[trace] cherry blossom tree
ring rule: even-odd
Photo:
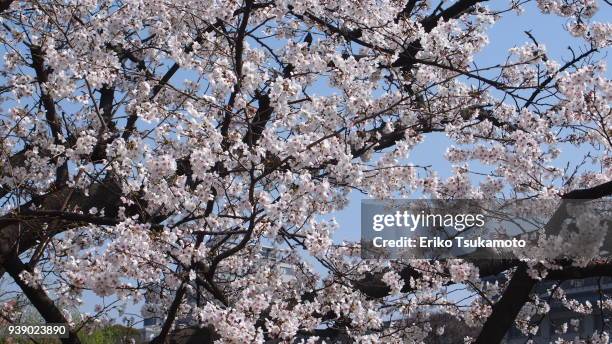
[[[69,323],[72,331],[63,343],[79,343],[76,331],[105,312],[75,320],[65,310],[80,306],[84,291],[137,303],[149,299],[143,316],[160,316],[164,323],[154,343],[166,343],[178,319],[189,317],[201,327],[211,328],[222,343],[261,343],[267,340],[316,342],[317,338],[350,338],[360,343],[416,343],[445,331],[428,323],[432,314],[450,316],[477,330],[473,343],[498,343],[514,323],[528,334],[530,321],[547,311],[546,302],[534,296],[533,287],[540,282],[612,275],[612,264],[603,260],[548,265],[516,259],[490,261],[360,260],[358,242],[335,243],[330,239],[338,224],[321,216],[345,209],[352,191],[376,198],[424,196],[433,198],[596,199],[612,195],[612,118],[609,108],[612,85],[605,75],[607,49],[611,42],[612,25],[590,19],[606,3],[593,0],[536,0],[540,14],[566,18],[565,30],[582,41],[556,61],[535,35],[524,36],[529,43],[509,49],[507,57],[493,65],[479,65],[474,57],[492,39],[487,30],[510,11],[522,11],[527,1],[515,0],[491,7],[483,0],[286,1],[282,0],[171,1],[131,0],[26,1],[0,0],[1,39],[4,59],[1,67],[0,164],[0,265],[3,278],[12,280],[48,323]],[[433,133],[444,133],[450,141],[446,157],[454,166],[451,177],[444,179],[429,167],[410,164],[410,152]],[[278,264],[259,258],[261,244],[283,246],[283,260],[295,266],[295,279],[284,280]],[[584,154],[573,166],[559,167],[553,162],[571,145]],[[470,303],[460,303],[447,292],[453,284],[473,296]],[[555,297],[572,309],[590,311],[556,289]],[[18,313],[8,301],[0,311],[9,320]],[[589,341],[607,344],[607,332],[600,330]],[[505,275],[508,281],[491,285],[485,277]],[[602,300],[600,307],[611,307],[612,301]]]

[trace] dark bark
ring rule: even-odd
[[[160,334],[153,339],[149,344],[162,344],[166,343],[168,335],[177,315],[184,296],[186,292],[186,286],[184,282],[183,282],[178,289],[175,295],[175,297],[169,309],[165,320],[161,330]]]
[[[513,324],[516,317],[525,303],[528,301],[531,291],[537,282],[527,274],[527,269],[526,265],[522,264],[516,270],[505,291],[502,297],[493,307],[492,313],[485,323],[477,339],[474,344],[489,344],[500,343],[508,330]]]
[[[258,108],[249,126],[249,128],[243,140],[243,142],[251,146],[255,145],[261,136],[262,133],[273,112],[273,109],[270,104],[270,99],[267,94],[256,94],[259,104]]]
[[[607,182],[590,188],[574,190],[562,196],[565,199],[578,199],[582,200],[589,199],[597,199],[608,196],[612,196],[612,181]]]
[[[423,20],[422,24],[424,28],[427,32],[431,31],[437,24],[440,19],[447,20],[458,17],[462,14],[469,11],[471,9],[477,4],[482,2],[486,2],[489,0],[459,0],[439,14],[433,14],[424,20]]]
[[[14,1],[15,0],[1,0],[0,3],[0,14],[6,11]]]

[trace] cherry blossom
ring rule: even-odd
[[[75,330],[112,323],[112,312],[129,304],[143,304],[142,318],[161,317],[161,331],[153,343],[165,343],[183,324],[211,328],[219,343],[332,342],[344,337],[359,343],[420,343],[430,336],[444,336],[450,328],[432,323],[436,315],[446,314],[480,335],[463,339],[467,343],[497,343],[513,325],[527,336],[538,330],[532,321],[550,311],[549,301],[533,292],[525,296],[512,285],[534,286],[544,282],[610,275],[609,263],[598,258],[604,225],[588,214],[537,238],[537,245],[507,261],[361,259],[359,242],[335,238],[341,225],[331,218],[357,198],[499,199],[511,202],[526,199],[606,198],[612,194],[611,84],[606,73],[611,25],[596,18],[605,1],[537,0],[531,10],[520,1],[491,4],[481,1],[320,1],[102,1],[32,2],[0,1],[3,52],[0,125],[0,267],[2,281],[10,281],[47,322],[71,324],[65,343],[79,343]],[[489,31],[512,11],[520,14],[528,10],[564,18],[559,33],[578,41],[564,56],[555,56],[535,34],[515,33],[522,43],[509,48],[495,64],[481,64],[480,54],[496,37]],[[415,162],[414,153],[436,135],[445,137],[447,170]],[[558,288],[549,296],[580,315],[595,312],[598,306],[610,308],[609,299],[593,304],[575,300]],[[70,318],[67,311],[82,306],[85,293],[118,302],[96,308],[96,313]],[[0,315],[16,320],[21,313],[19,304],[0,295]],[[609,342],[604,328],[581,341]],[[551,216],[557,208],[553,206],[527,210],[534,214]],[[564,253],[583,257],[568,263],[552,259]],[[271,247],[276,256],[263,257],[263,247]],[[287,279],[283,264],[291,265],[292,277]],[[458,289],[467,296],[462,304],[456,297]]]

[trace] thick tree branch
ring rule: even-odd
[[[6,11],[14,1],[15,0],[1,0],[0,3],[0,14]]]
[[[578,199],[582,200],[589,199],[597,199],[609,196],[612,196],[612,181],[610,181],[590,188],[582,189],[577,189],[563,195],[562,198],[565,199]]]
[[[243,142],[251,146],[255,145],[261,136],[262,133],[265,128],[267,123],[270,119],[273,112],[273,109],[270,104],[270,99],[267,94],[263,94],[259,93],[256,93],[256,97],[259,103],[258,108],[252,120],[249,124],[248,130],[243,140]]]
[[[422,21],[422,25],[427,32],[431,31],[437,24],[440,19],[447,20],[458,17],[462,14],[468,11],[472,8],[479,3],[489,1],[487,0],[460,0],[441,12],[441,13],[436,15],[434,14],[428,17]]]
[[[159,335],[154,338],[149,344],[162,344],[166,343],[166,339],[175,320],[186,292],[186,285],[184,281],[179,287],[175,295],[175,297],[169,309]]]
[[[500,343],[505,335],[508,329],[512,326],[514,321],[524,304],[528,301],[531,291],[536,284],[536,280],[532,279],[527,272],[527,265],[521,264],[514,273],[502,297],[493,307],[492,313],[487,319],[478,337],[474,344],[483,344]]]

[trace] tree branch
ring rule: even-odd
[[[481,344],[500,343],[505,335],[508,329],[512,326],[514,321],[524,304],[528,301],[531,291],[537,282],[528,275],[526,264],[521,264],[516,270],[505,291],[502,297],[493,307],[492,313],[486,321],[478,337],[474,344]]]
[[[48,296],[44,290],[40,286],[27,284],[22,278],[21,274],[24,272],[29,271],[28,267],[16,256],[13,256],[4,266],[9,274],[15,281],[32,304],[37,310],[47,323],[55,323],[66,324],[68,327],[68,321],[62,313]],[[80,341],[76,333],[69,329],[68,332],[68,338],[62,338],[61,341],[65,344],[80,344]]]
[[[0,0],[0,14],[6,11],[14,1],[15,0]]]
[[[34,69],[36,74],[36,78],[40,88],[41,96],[41,101],[45,109],[46,120],[49,126],[53,140],[56,145],[62,145],[61,134],[62,136],[61,125],[57,116],[54,99],[45,89],[45,85],[48,81],[49,69],[44,67],[44,53],[41,47],[31,44],[30,49],[32,61],[32,66]],[[68,180],[68,167],[66,162],[64,162],[56,169],[56,187],[60,187],[66,184]],[[57,157],[52,160],[57,163]]]

